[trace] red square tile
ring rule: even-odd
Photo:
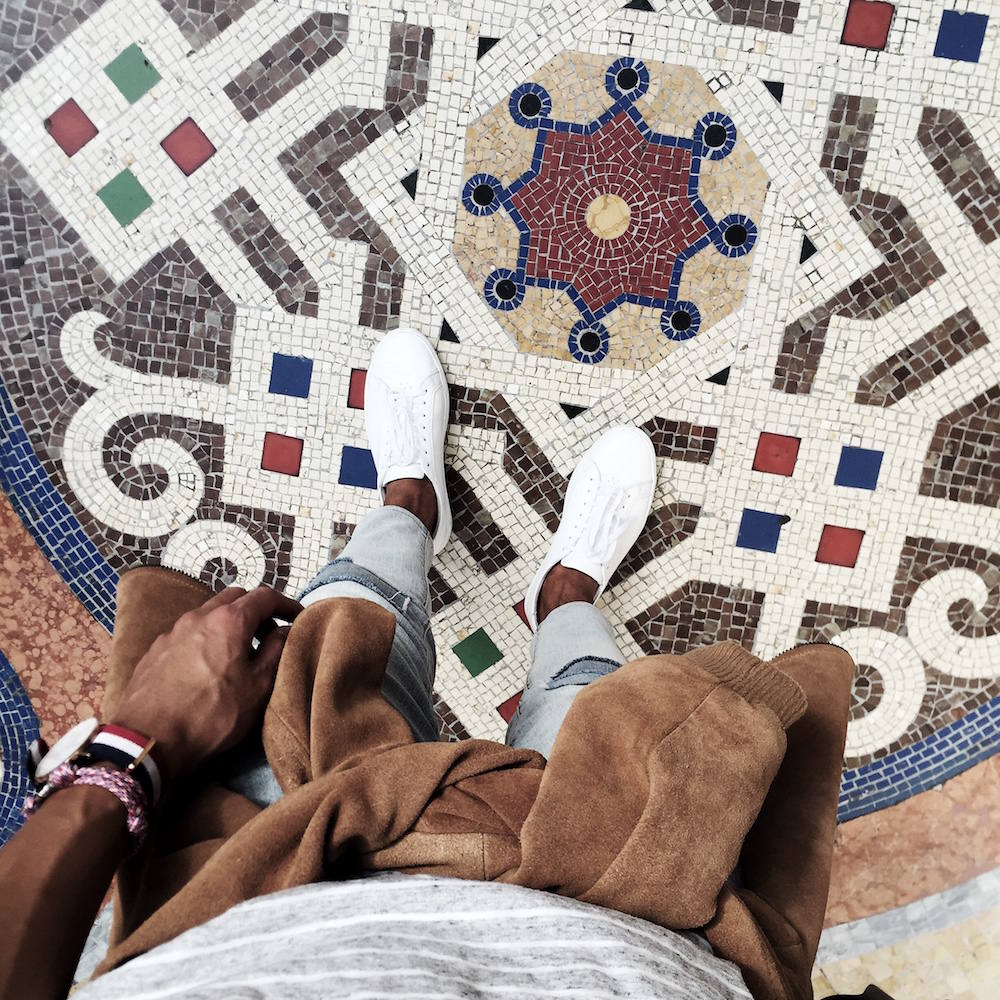
[[[528,628],[530,629],[530,625],[527,618],[524,605],[524,601],[522,598],[517,604],[513,606],[513,609]]]
[[[861,530],[826,524],[823,528],[816,556],[816,562],[851,567],[855,566],[865,532]]]
[[[509,723],[514,714],[523,695],[523,690],[519,692],[499,705],[496,709],[498,713],[506,723]]]
[[[299,474],[304,442],[300,439],[273,432],[265,432],[261,461],[261,469],[295,476]]]
[[[363,369],[354,369],[351,371],[347,404],[349,408],[364,409],[364,396],[366,381],[367,371]]]
[[[886,43],[894,11],[894,4],[881,0],[850,0],[841,40],[841,44],[868,48],[875,50],[883,50]]]
[[[188,118],[175,128],[161,143],[162,147],[182,172],[188,176],[205,163],[216,151],[214,146],[192,118]]]
[[[761,431],[758,441],[753,463],[753,470],[791,477],[795,465],[800,444],[800,438]]]
[[[67,156],[72,156],[98,134],[98,130],[74,99],[70,98],[43,122],[45,128]]]

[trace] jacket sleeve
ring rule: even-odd
[[[829,888],[838,799],[854,666],[851,656],[837,646],[816,644],[800,647],[770,662],[799,683],[808,698],[808,711],[787,730],[787,753],[756,821],[746,839],[741,857],[744,884],[738,893],[763,928],[793,982],[808,982],[823,925]]]

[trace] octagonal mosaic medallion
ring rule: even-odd
[[[534,78],[514,88],[507,99],[469,126],[465,175],[454,246],[456,258],[521,350],[581,362],[639,369],[648,368],[685,341],[705,332],[739,306],[746,292],[751,258],[768,181],[764,169],[697,71],[626,57],[616,59],[567,51],[546,65]]]

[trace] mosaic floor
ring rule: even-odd
[[[635,655],[733,639],[765,656],[817,638],[846,646],[858,663],[840,807],[846,839],[874,844],[912,806],[985,769],[1000,744],[1000,446],[1000,127],[1000,14],[988,0],[630,0],[343,2],[339,0],[8,0],[0,3],[0,241],[5,289],[0,306],[0,477],[12,511],[6,589],[19,594],[34,558],[57,573],[40,598],[68,608],[44,625],[97,650],[112,620],[117,573],[137,563],[162,562],[217,584],[266,582],[295,592],[377,501],[362,417],[366,358],[384,330],[412,324],[436,342],[453,391],[447,470],[457,530],[432,574],[443,734],[500,737],[519,696],[530,635],[518,603],[554,528],[575,458],[607,425],[630,420],[650,432],[661,464],[654,513],[603,602],[625,649]],[[33,728],[54,729],[94,705],[101,675],[95,658],[40,657],[33,613],[24,606],[18,634],[0,644],[4,832],[16,824],[17,746]],[[850,922],[912,902],[899,884],[832,922]],[[875,855],[866,848],[836,878],[857,888]],[[958,863],[933,892],[983,873]],[[944,842],[957,819],[951,813],[932,822]]]

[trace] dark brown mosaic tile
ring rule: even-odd
[[[339,108],[278,156],[282,167],[333,238],[367,242],[373,248],[367,265],[359,322],[384,330],[397,323],[404,269],[401,258],[369,213],[350,190],[339,170],[343,164],[426,102],[433,30],[398,22],[390,30],[390,53],[384,91],[384,109]]]
[[[874,247],[883,255],[885,261],[819,306],[787,326],[772,383],[776,390],[807,395],[811,390],[832,315],[855,319],[872,320],[887,314],[945,273],[943,266],[903,204],[893,196],[860,187],[861,174],[874,121],[874,101],[838,94],[834,100],[821,163]]]
[[[517,417],[503,396],[498,393],[456,386],[451,388],[451,421],[488,430],[501,430],[506,434],[502,466],[518,487],[527,503],[542,517],[550,531],[554,532],[558,527],[568,479],[558,473]]]
[[[245,13],[256,4],[258,0],[159,0],[161,6],[178,27],[193,50],[198,50],[238,20]]]
[[[332,527],[331,540],[328,556],[330,562],[339,557],[349,541],[354,529],[355,525],[344,522],[335,522]]]
[[[13,84],[69,36],[71,32],[102,7],[105,0],[49,0],[45,3],[5,3],[0,6],[0,91]]]
[[[877,102],[872,98],[836,93],[829,113],[826,139],[819,164],[840,196],[856,196],[860,194],[862,177],[867,156],[868,147],[874,127]]]
[[[650,514],[636,542],[610,579],[607,587],[613,588],[637,572],[648,563],[659,557],[693,534],[696,528],[701,508],[695,504],[679,501],[653,510]]]
[[[455,535],[486,575],[491,575],[514,561],[517,557],[517,553],[504,533],[481,503],[472,488],[460,473],[450,466],[445,469],[448,494],[451,504]]]
[[[432,566],[428,573],[428,581],[429,585],[432,617],[458,600],[457,596],[440,572]]]
[[[276,300],[287,313],[299,313],[313,317],[318,315],[319,290],[316,282],[304,264],[245,188],[240,188],[214,209],[213,214],[268,288],[275,293]]]
[[[1000,506],[1000,383],[977,396],[969,402],[940,419],[925,457],[920,486],[921,494],[967,503],[996,507]]]
[[[388,329],[391,321],[398,317],[401,306],[405,267],[401,258],[394,252],[387,258],[372,245],[367,258],[362,289],[362,305],[359,318],[359,324],[382,330]]]
[[[740,26],[745,26],[789,34],[793,33],[800,6],[796,0],[709,0],[709,4],[719,20],[725,23]]]
[[[764,598],[764,593],[721,585],[706,581],[689,581],[626,623],[628,629],[645,653],[652,656],[659,653],[680,654],[698,647],[724,641],[734,641],[748,649],[752,648]]]
[[[348,38],[348,16],[324,11],[312,14],[222,88],[246,121],[252,121],[302,82],[314,71],[340,52]]]
[[[182,239],[153,257],[119,287],[108,304],[115,303],[117,308],[101,308],[112,320],[97,332],[95,339],[98,349],[112,361],[144,373],[173,377],[184,377],[225,384],[229,381],[235,306]]]
[[[993,242],[1000,233],[1000,181],[960,116],[953,111],[925,106],[917,135],[917,139],[939,179],[984,245]]]
[[[652,441],[657,457],[703,464],[709,464],[714,451],[718,435],[718,429],[714,427],[694,425],[686,421],[669,420],[662,417],[653,417],[641,425]]]
[[[238,565],[223,557],[212,557],[205,563],[200,576],[201,581],[210,587],[213,591],[218,592],[236,584],[239,570]]]
[[[440,733],[440,740],[448,742],[453,742],[472,738],[470,734],[458,719],[439,693],[435,691],[433,706],[435,715],[438,721]]]
[[[989,339],[970,310],[966,308],[947,319],[926,334],[885,359],[861,377],[854,401],[861,404],[889,407],[988,343]]]
[[[874,709],[879,703],[884,693],[884,682],[882,676],[874,666],[862,663],[857,665],[855,676],[852,686],[849,719],[853,721],[862,718]]]

